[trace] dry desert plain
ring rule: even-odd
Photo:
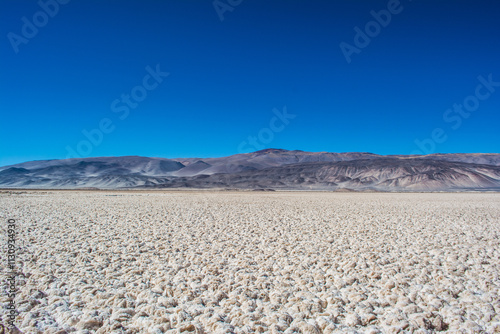
[[[18,313],[16,324],[22,333],[415,333],[500,333],[500,193],[335,193],[304,192],[122,191],[5,191],[0,194],[2,242],[2,323],[6,323],[7,288],[6,247],[6,221],[16,219],[18,280],[15,301]]]

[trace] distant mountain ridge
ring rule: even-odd
[[[251,189],[332,190],[424,191],[500,190],[500,154],[436,154],[415,156],[403,155],[384,156],[363,152],[350,152],[344,153],[292,151],[280,149],[267,149],[259,151],[217,158],[180,158],[172,159],[131,156],[32,161],[9,166],[0,167],[0,188],[86,188],[91,187],[111,189],[144,187],[149,188],[226,188]]]

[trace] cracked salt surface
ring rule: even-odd
[[[440,331],[471,333],[500,333],[500,251],[500,194],[463,194],[312,193],[192,192],[177,191],[165,192],[43,192],[31,191],[26,193],[0,194],[1,219],[15,218],[18,225],[18,264],[25,278],[19,277],[16,301],[18,310],[17,327],[24,333],[302,333],[432,333]],[[7,302],[5,278],[8,270],[2,265],[2,305]]]

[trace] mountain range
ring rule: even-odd
[[[500,191],[500,154],[441,154],[419,155],[381,155],[359,152],[341,153],[292,151],[280,149],[266,149],[255,152],[216,158],[179,158],[173,159],[132,156],[114,157],[84,158],[32,161],[9,166],[0,167],[0,188],[70,189],[85,188],[115,189],[134,188],[182,188],[280,190],[395,191]]]

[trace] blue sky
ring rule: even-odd
[[[0,110],[0,165],[38,159],[54,159],[72,156],[109,156],[132,155],[173,157],[196,157],[223,156],[266,147],[335,152],[359,151],[386,154],[477,152],[499,152],[500,90],[500,3],[496,1],[434,1],[426,0],[356,1],[305,1],[221,0],[215,3],[209,0],[145,1],[45,0],[38,1],[4,0],[0,4],[1,53]],[[340,43],[357,49],[346,57]],[[458,112],[452,106],[465,104],[469,107]],[[356,38],[355,26],[366,35]],[[377,23],[372,11],[376,12],[383,24]]]

